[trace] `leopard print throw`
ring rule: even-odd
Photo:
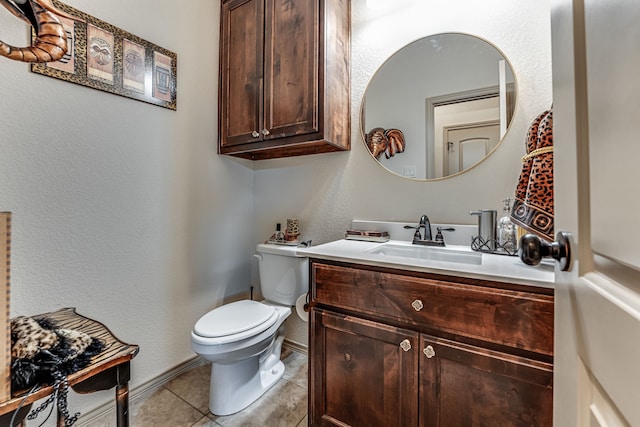
[[[52,330],[45,329],[32,318],[23,316],[19,316],[11,320],[12,348],[12,358],[17,359],[32,359],[42,350],[48,350],[59,344],[59,339],[57,334]]]
[[[46,318],[34,318],[23,316],[19,316],[11,320],[11,341],[12,345],[11,378],[13,391],[25,390],[36,384],[52,384],[58,379],[84,368],[91,362],[91,358],[101,352],[104,348],[104,342],[78,330],[59,328],[50,320]]]

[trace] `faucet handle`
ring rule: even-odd
[[[455,231],[455,228],[453,227],[447,227],[445,228],[441,227],[437,227],[437,233],[435,237],[435,241],[440,242],[444,242],[444,238],[442,232],[443,231]]]
[[[415,231],[413,238],[414,241],[423,239],[420,233],[420,229],[422,226],[420,225],[416,226],[406,225],[405,224],[404,229],[414,229]]]

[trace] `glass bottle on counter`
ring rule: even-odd
[[[511,203],[511,198],[503,199],[504,205],[502,215],[498,222],[497,230],[499,247],[498,248],[498,252],[505,252],[511,254],[515,254],[517,250],[517,234],[516,225],[512,222],[510,217]]]

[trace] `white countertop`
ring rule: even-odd
[[[452,262],[384,255],[368,252],[375,250],[378,246],[387,244],[412,246],[411,242],[391,240],[386,243],[369,242],[344,239],[306,248],[301,247],[297,249],[297,254],[319,259],[363,264],[366,265],[457,276],[552,288],[554,287],[554,265],[546,262],[534,267],[526,265],[517,257],[474,252],[467,246],[447,245],[447,248],[454,249],[458,251],[467,251],[482,255],[482,265],[475,265]]]

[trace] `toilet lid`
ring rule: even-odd
[[[271,326],[277,321],[278,315],[274,308],[252,300],[242,300],[221,306],[211,311],[200,318],[196,323],[194,327],[194,331],[198,336],[213,338],[226,336],[240,333],[252,329],[256,329],[256,333],[262,332]]]

